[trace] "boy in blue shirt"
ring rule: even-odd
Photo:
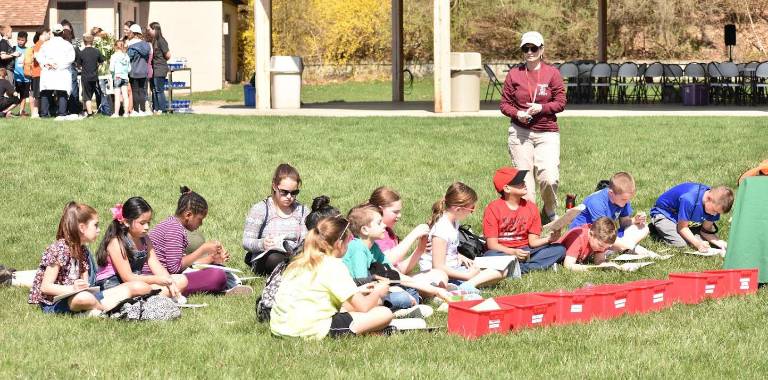
[[[619,172],[610,177],[609,186],[586,197],[583,202],[583,209],[570,224],[569,229],[574,229],[586,224],[591,224],[601,217],[606,217],[613,221],[618,221],[619,227],[617,239],[610,249],[612,251],[632,250],[634,253],[646,256],[655,256],[657,254],[637,244],[649,235],[645,214],[641,212],[632,217],[633,211],[630,200],[635,197],[636,193],[635,181],[629,173]]]
[[[722,249],[727,249],[727,243],[718,237],[715,222],[719,220],[721,213],[730,212],[734,199],[733,189],[723,186],[712,188],[704,184],[688,182],[674,186],[659,197],[650,212],[651,218],[652,233],[661,240],[674,247],[684,247],[689,244],[701,252],[706,252],[710,247],[710,242]]]
[[[26,31],[20,31],[17,35],[17,44],[15,51],[19,54],[15,60],[13,72],[16,92],[19,94],[20,101],[19,108],[19,116],[28,116],[25,110],[27,100],[29,97],[31,105],[32,99],[30,96],[31,78],[24,76],[24,59],[27,48],[26,46],[28,34]]]

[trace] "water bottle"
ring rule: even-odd
[[[576,206],[576,198],[575,194],[567,194],[566,197],[565,209],[570,209]]]

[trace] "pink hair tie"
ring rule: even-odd
[[[118,221],[119,222],[123,222],[124,218],[122,212],[122,204],[116,204],[115,207],[111,208],[110,210],[112,214],[114,220]]]

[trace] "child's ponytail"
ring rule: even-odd
[[[431,228],[442,215],[446,208],[445,203],[445,199],[444,197],[439,200],[433,204],[432,209],[432,214],[430,218],[427,223]]]
[[[208,210],[208,206],[207,202],[203,197],[186,186],[180,186],[180,192],[181,194],[177,203],[177,208],[175,214],[177,216],[182,216],[182,214],[188,211],[195,215],[207,214]]]
[[[433,205],[432,210],[432,215],[428,223],[429,227],[433,226],[446,210],[452,207],[464,207],[468,208],[475,204],[478,198],[476,192],[469,186],[461,182],[455,182],[449,186],[444,197]]]
[[[80,236],[79,224],[86,224],[98,215],[96,210],[90,206],[85,204],[81,204],[71,200],[64,208],[58,227],[56,235],[56,240],[63,239],[71,251],[71,256],[80,262],[85,261],[85,255],[82,242]]]
[[[312,271],[319,266],[325,256],[329,256],[334,254],[334,246],[336,242],[343,241],[349,237],[349,223],[344,217],[328,217],[319,221],[317,225],[309,231],[305,239],[303,251],[292,261],[286,269],[288,271]]]
[[[151,207],[142,197],[133,197],[128,199],[125,203],[115,205],[115,207],[110,209],[113,219],[106,231],[97,251],[96,256],[97,264],[101,267],[106,266],[108,254],[107,248],[112,239],[117,239],[120,246],[122,256],[127,259],[127,252],[133,253],[131,250],[132,244],[129,244],[129,225],[143,214],[147,212],[153,212]]]

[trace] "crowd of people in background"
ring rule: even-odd
[[[58,120],[75,120],[100,114],[113,117],[145,116],[162,114],[168,107],[165,95],[168,61],[171,55],[159,23],[151,22],[146,29],[131,21],[124,23],[123,36],[105,49],[109,56],[95,46],[108,36],[101,28],[95,27],[88,33],[79,38],[74,35],[72,24],[65,19],[51,28],[39,28],[31,39],[26,31],[19,32],[13,42],[11,26],[0,24],[0,117],[54,117]]]

